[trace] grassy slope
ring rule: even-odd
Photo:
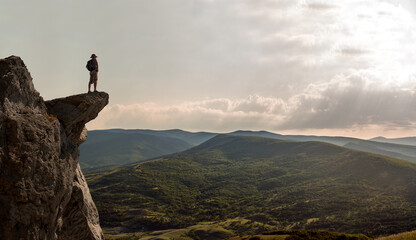
[[[140,239],[144,240],[149,239],[180,239],[184,240],[201,239],[222,240],[236,235],[236,231],[245,234],[254,234],[266,231],[277,231],[275,227],[250,220],[239,218],[218,222],[202,222],[185,228],[177,229],[171,229],[147,232],[124,234],[117,234],[105,233],[106,239]]]
[[[316,142],[288,142],[263,138],[237,137],[220,135],[197,147],[182,153],[103,174],[88,175],[87,179],[94,199],[100,212],[103,227],[122,226],[131,231],[184,227],[203,221],[223,220],[240,216],[279,227],[310,228],[353,233],[360,232],[377,235],[410,230],[416,219],[416,167],[411,163],[362,152],[354,151],[328,144]]]
[[[311,230],[282,230],[278,231],[272,232],[251,236],[237,236],[229,238],[228,240],[307,240],[324,240],[322,239],[329,240],[369,240],[370,238],[362,234],[349,234],[332,232]]]
[[[406,232],[389,236],[378,238],[376,239],[379,240],[415,240],[416,238],[416,231],[411,231],[413,232]]]
[[[369,238],[361,234],[355,234],[353,235],[341,233],[318,231],[279,231],[273,226],[263,224],[258,222],[240,218],[236,218],[220,222],[203,222],[181,229],[171,229],[148,232],[133,233],[113,234],[107,232],[105,235],[105,239],[118,240],[135,240],[139,239],[143,240],[150,239],[170,239],[191,240],[200,239],[221,240],[225,239],[230,240],[270,240],[311,239],[315,239],[319,240],[324,239],[331,240],[337,240],[341,239],[346,240],[368,240]]]

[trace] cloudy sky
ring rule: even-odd
[[[46,100],[87,91],[88,75],[85,65],[91,54],[96,53],[100,64],[99,90],[110,93],[110,103],[97,119],[88,125],[88,129],[129,128],[169,129],[179,128],[184,130],[226,132],[240,129],[263,130],[287,134],[345,135],[366,138],[382,135],[388,137],[416,136],[416,1],[408,0],[201,0],[98,0],[82,1],[46,0],[32,1],[0,0],[0,58],[15,54],[24,60],[34,80],[35,87]]]

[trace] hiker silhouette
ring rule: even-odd
[[[97,57],[94,53],[93,55],[92,53],[91,58],[87,63],[86,67],[90,73],[90,78],[88,86],[88,93],[92,92],[91,91],[91,85],[94,84],[94,92],[97,92],[98,71],[98,64]]]

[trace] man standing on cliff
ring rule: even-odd
[[[91,55],[91,60],[88,61],[86,67],[90,72],[90,78],[88,88],[88,93],[90,93],[91,84],[94,84],[94,92],[97,92],[96,87],[97,89],[98,73],[98,65],[97,56],[94,54]]]

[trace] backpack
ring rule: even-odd
[[[88,61],[86,67],[88,70],[89,71],[94,71],[96,68],[95,64],[94,59],[92,59]]]

